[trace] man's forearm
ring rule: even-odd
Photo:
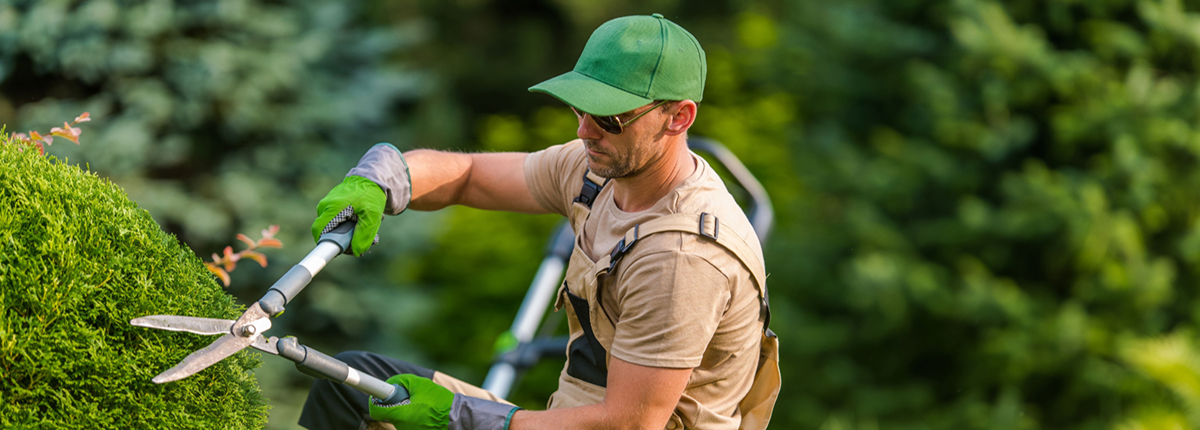
[[[555,409],[543,411],[534,411],[520,410],[515,413],[509,426],[509,430],[549,430],[553,429],[608,430],[641,429],[637,424],[640,420],[633,417],[626,417],[611,410],[602,403],[571,408]]]
[[[664,428],[680,398],[692,373],[692,369],[657,368],[633,364],[611,356],[605,399],[597,404],[543,411],[517,411],[510,424],[509,430],[588,429],[616,430],[633,429],[643,429],[656,430]]]
[[[436,210],[462,202],[461,196],[468,182],[471,170],[472,159],[469,154],[445,152],[423,149],[417,149],[404,153],[412,183],[412,200],[408,206],[414,210],[429,211]]]
[[[412,199],[408,207],[416,210],[427,211],[437,210],[452,205],[463,205],[475,208],[530,213],[547,213],[533,198],[525,179],[524,163],[528,153],[459,153],[420,149],[404,153],[412,185]]]

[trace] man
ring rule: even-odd
[[[339,354],[339,358],[368,373],[405,386],[412,395],[408,401],[388,406],[344,386],[324,381],[315,382],[300,421],[309,429],[369,427],[382,420],[399,428],[484,429],[760,429],[766,426],[779,386],[775,338],[764,329],[769,319],[760,245],[748,221],[711,167],[687,149],[687,131],[696,118],[706,72],[704,53],[694,36],[676,24],[658,15],[617,18],[602,25],[591,36],[574,70],[529,88],[553,96],[570,106],[579,117],[578,140],[533,153],[460,154],[418,149],[402,154],[389,144],[375,145],[319,205],[314,237],[335,223],[334,216],[350,206],[359,218],[351,248],[356,256],[368,250],[383,213],[397,215],[406,209],[433,210],[456,204],[477,208],[532,213],[557,213],[568,217],[578,238],[555,308],[566,308],[571,333],[568,360],[546,411],[523,411],[483,390],[437,372],[394,359],[361,352]]]

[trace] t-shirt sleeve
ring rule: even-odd
[[[624,361],[645,366],[672,368],[693,368],[700,365],[707,347],[715,333],[731,298],[729,278],[703,257],[675,249],[650,253],[628,262],[618,272],[616,283],[621,311],[620,319],[616,324],[611,354]]]
[[[560,145],[552,146],[543,150],[532,153],[527,156],[524,166],[524,172],[527,184],[536,201],[546,210],[568,217],[571,203],[579,193],[583,182],[582,178],[586,171],[586,151],[580,139]]]

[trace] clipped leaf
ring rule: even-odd
[[[14,134],[13,135],[13,139],[14,138],[21,141],[27,142],[31,141],[28,135],[24,133],[16,133]]]
[[[54,127],[51,133],[52,135],[62,137],[71,141],[78,145],[79,144],[78,137],[78,133],[72,133],[71,131],[62,129],[63,128]]]
[[[39,155],[45,155],[44,145],[43,147],[42,141],[34,141],[33,143],[37,148],[39,152]]]
[[[229,287],[231,280],[229,274],[225,271],[215,265],[215,264],[206,262],[205,265],[208,269],[220,279],[225,287]]]
[[[247,258],[251,259],[259,263],[263,268],[267,267],[267,259],[265,255],[255,251],[251,251],[247,250],[241,252],[241,256]]]
[[[255,242],[252,240],[247,236],[243,234],[239,233],[238,235],[237,233],[237,239],[247,244],[250,248],[251,249],[255,248],[256,246]]]
[[[84,112],[76,118],[75,117],[74,123],[87,122],[91,120],[90,118],[90,114],[88,112]]]
[[[270,225],[268,228],[261,231],[262,238],[273,238],[275,234],[279,231],[279,225]]]
[[[64,122],[65,131],[68,137],[67,138],[72,141],[78,145],[79,143],[78,139],[81,134],[81,129],[76,127],[71,127],[69,123]]]
[[[236,263],[238,259],[237,255],[233,253],[231,245],[224,248],[224,257],[222,262],[226,271],[233,271],[236,267]]]
[[[274,248],[282,248],[283,244],[280,240],[273,238],[262,238],[257,243],[257,247]]]

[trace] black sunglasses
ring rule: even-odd
[[[643,116],[668,102],[668,100],[663,100],[658,102],[652,107],[623,123],[620,120],[616,115],[604,116],[597,116],[584,113],[569,105],[575,114],[582,119],[585,114],[591,116],[596,123],[601,129],[610,134],[617,135],[621,134],[624,128]]]

